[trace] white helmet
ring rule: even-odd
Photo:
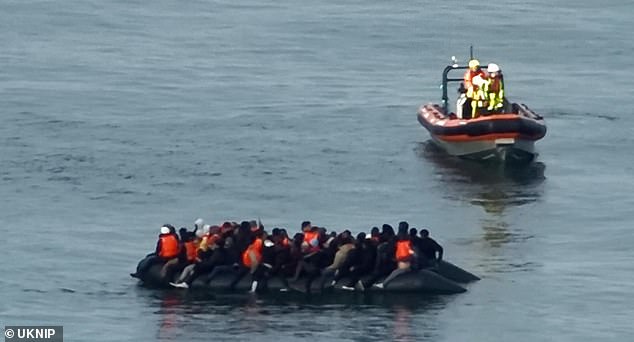
[[[164,226],[163,225],[160,229],[160,233],[163,234],[168,234],[170,233],[170,229],[168,227]]]
[[[472,80],[472,84],[479,87],[480,85],[481,87],[484,83],[484,81],[480,75],[476,75]]]
[[[203,224],[203,229],[202,229],[205,234],[209,233],[210,232],[210,228],[211,226],[207,224],[205,224],[204,226]]]
[[[196,228],[201,229],[203,225],[204,222],[202,218],[197,218],[199,219],[196,219],[194,223],[195,227],[198,227]]]
[[[490,63],[487,68],[487,72],[492,73],[501,71],[498,65],[494,63]]]
[[[202,228],[196,231],[196,236],[199,238],[203,238],[203,236],[204,236],[206,232],[204,232]]]

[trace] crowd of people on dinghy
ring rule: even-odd
[[[285,290],[301,277],[309,280],[304,284],[308,292],[314,279],[322,279],[321,288],[326,279],[331,279],[331,285],[345,278],[348,282],[341,287],[345,290],[363,290],[371,286],[382,288],[399,275],[424,268],[434,268],[443,256],[443,247],[429,236],[429,230],[412,228],[404,221],[399,223],[396,233],[391,225],[385,223],[381,229],[373,227],[368,234],[361,232],[355,236],[348,230],[338,233],[314,225],[309,221],[302,222],[300,232],[290,236],[285,228],[274,228],[269,232],[257,221],[225,222],[219,226],[204,225],[202,219],[196,219],[193,231],[183,228],[177,231],[172,225],[166,224],[161,227],[155,251],[146,257],[131,276],[141,278],[153,265],[162,264],[159,276],[175,288],[189,288],[198,277],[205,275],[207,282],[224,273],[236,274],[229,288],[232,288],[245,276],[251,276],[251,292],[255,292],[259,283],[271,277],[277,277],[287,283]]]

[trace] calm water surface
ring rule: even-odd
[[[339,340],[460,341],[628,341],[633,337],[634,265],[632,223],[634,159],[632,155],[634,114],[629,99],[634,98],[631,58],[634,54],[632,1],[508,1],[502,4],[467,4],[456,0],[435,3],[362,1],[312,3],[292,1],[155,1],[5,1],[0,2],[0,249],[5,252],[0,271],[0,324],[63,324],[67,341]],[[367,230],[370,226],[407,220],[415,227],[428,227],[445,248],[447,258],[484,278],[462,295],[437,297],[385,296],[347,296],[330,298],[222,296],[139,288],[128,276],[140,257],[152,249],[161,223],[191,226],[199,215],[212,223],[261,217],[266,227],[283,226],[295,231],[304,218],[335,230]],[[540,153],[537,162],[521,170],[454,161],[435,149],[414,115],[419,104],[440,99],[440,74],[452,54],[464,60],[472,43],[480,60],[498,62],[505,71],[508,95],[545,116],[550,132],[537,146]]]

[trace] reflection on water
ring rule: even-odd
[[[482,208],[485,214],[479,221],[484,233],[478,238],[466,243],[475,243],[484,242],[485,254],[484,267],[495,272],[503,272],[510,267],[515,268],[512,263],[495,250],[511,243],[520,243],[534,236],[524,231],[519,227],[509,224],[506,218],[507,214],[507,209],[526,205],[538,201],[542,194],[543,190],[542,184],[545,179],[545,163],[535,162],[525,165],[513,165],[497,163],[482,163],[449,156],[430,141],[419,144],[416,150],[420,157],[430,161],[437,179],[441,181],[444,196],[453,200],[464,201]]]
[[[281,293],[256,295],[242,294],[226,294],[212,295],[207,292],[189,291],[151,290],[141,294],[148,300],[148,305],[158,309],[153,311],[157,323],[159,340],[196,340],[212,337],[216,340],[274,339],[281,341],[315,338],[322,340],[385,341],[406,341],[436,340],[440,328],[436,316],[456,297],[452,296],[433,296],[381,294],[336,293],[320,296],[307,296],[303,294]]]
[[[174,338],[178,331],[178,324],[179,315],[178,315],[181,303],[182,303],[181,299],[173,294],[167,294],[160,299],[160,308],[158,312],[160,319],[159,324],[159,328],[157,336],[159,340]]]
[[[440,149],[432,141],[426,141],[418,145],[416,149],[417,154],[422,158],[429,160],[436,168],[436,173],[440,178],[448,183],[472,184],[477,186],[506,185],[534,185],[540,183],[544,180],[545,164],[537,161],[526,165],[520,165],[497,163],[492,163],[480,162],[458,158],[449,155]]]

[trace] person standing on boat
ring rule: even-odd
[[[472,83],[471,111],[471,118],[475,118],[481,115],[484,110],[487,106],[487,95],[485,91],[488,82],[487,79],[478,75],[473,78]]]
[[[477,91],[477,87],[474,87],[473,80],[477,77],[485,78],[486,76],[485,72],[481,69],[479,61],[476,59],[471,59],[468,64],[469,68],[465,73],[463,79],[464,79],[463,86],[458,90],[461,94],[457,103],[457,111],[458,117],[467,119],[475,117],[476,109],[473,108],[472,103]],[[466,116],[469,111],[469,105],[471,105],[471,110],[470,117]]]
[[[479,61],[475,59],[470,60],[468,65],[469,69],[465,72],[464,77],[464,85],[466,92],[468,98],[473,99],[474,95],[473,79],[478,76],[485,78],[486,76],[485,72],[481,69]]]
[[[494,63],[490,63],[487,68],[487,71],[489,75],[484,89],[488,99],[488,105],[487,110],[490,112],[499,112],[503,109],[504,103],[504,87],[502,74],[500,69],[498,65]]]

